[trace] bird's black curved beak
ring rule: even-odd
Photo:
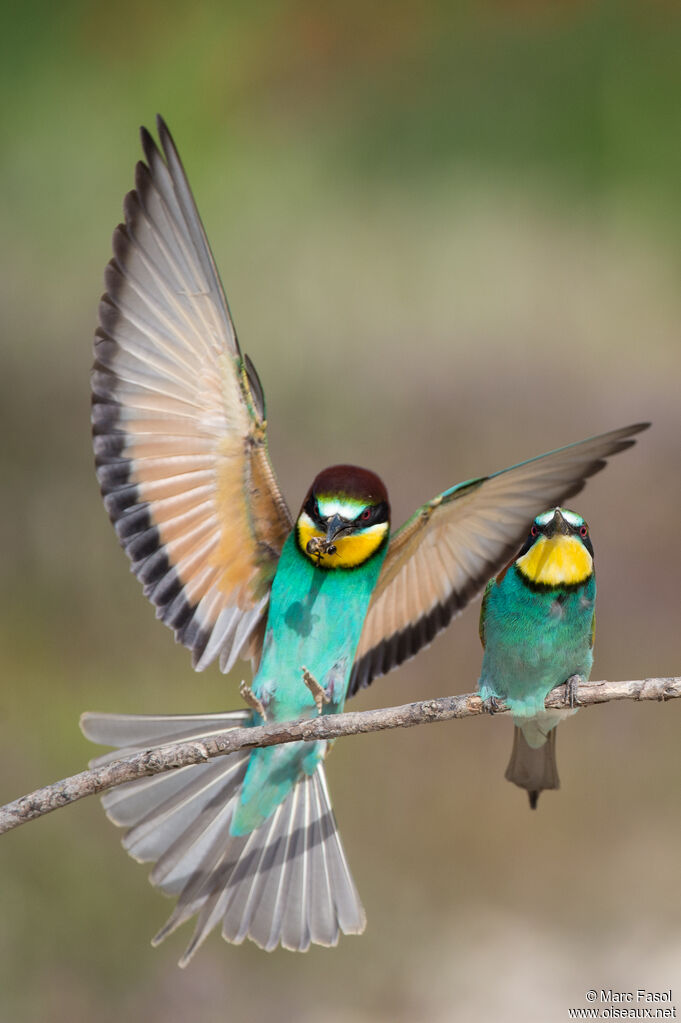
[[[566,535],[570,535],[572,531],[569,524],[563,516],[559,508],[556,508],[553,517],[550,521],[546,530],[546,536],[551,537],[558,534]]]
[[[326,541],[327,545],[331,546],[336,538],[349,531],[351,527],[351,523],[341,516],[335,513],[326,523],[327,528]]]

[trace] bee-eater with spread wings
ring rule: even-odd
[[[406,660],[431,641],[517,550],[534,516],[582,490],[585,479],[604,467],[606,457],[631,446],[641,423],[574,444],[497,473],[455,485],[424,505],[391,536],[388,492],[374,473],[348,465],[330,467],[318,474],[293,521],[268,458],[264,393],[251,360],[241,351],[211,252],[176,148],[164,122],[158,118],[161,153],[146,129],[141,132],[146,162],[137,163],[135,189],[124,199],[125,222],[115,232],[96,338],[92,412],[98,476],[107,509],[133,569],[161,618],[191,651],[197,671],[217,660],[225,673],[241,658],[250,659],[254,669],[253,685],[241,687],[248,707],[234,712],[187,716],[83,715],[85,736],[126,753],[182,739],[195,739],[239,725],[279,721],[342,711],[346,697]],[[110,819],[128,829],[123,843],[135,859],[155,862],[150,881],[178,899],[173,914],[155,942],[193,915],[198,918],[183,964],[218,923],[227,941],[251,939],[264,948],[307,949],[311,943],[334,945],[341,933],[360,933],[365,925],[364,912],[346,862],[329,799],[323,767],[326,742],[289,744],[239,753],[123,785],[102,798]]]

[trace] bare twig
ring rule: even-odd
[[[0,834],[28,821],[85,797],[142,777],[206,761],[212,757],[230,754],[239,750],[297,741],[312,741],[479,715],[483,713],[480,698],[476,693],[417,702],[392,708],[320,716],[310,719],[229,730],[201,741],[174,743],[111,762],[39,789],[0,808]],[[643,700],[662,701],[681,697],[681,677],[663,677],[621,682],[592,682],[580,685],[577,692],[578,705],[585,706],[619,700]],[[564,685],[548,694],[546,706],[550,708],[568,708],[570,703]],[[507,709],[502,703],[497,713],[508,713]]]

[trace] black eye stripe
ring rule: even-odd
[[[304,506],[303,510],[313,522],[317,523],[321,522],[317,501],[314,495],[311,493]]]
[[[386,502],[382,502],[377,505],[371,506],[364,509],[355,520],[358,525],[364,528],[379,522],[387,521],[388,517],[388,508]],[[370,514],[366,515],[367,511]]]

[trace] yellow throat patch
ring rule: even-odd
[[[587,549],[575,537],[559,535],[551,538],[540,536],[528,552],[515,563],[521,573],[531,582],[538,585],[556,586],[565,585],[575,585],[585,581],[593,572],[593,561]]]
[[[349,536],[336,538],[333,542],[336,548],[335,554],[325,554],[321,559],[321,566],[328,568],[355,568],[370,558],[380,546],[385,538],[388,528],[388,523],[376,523],[361,532]],[[315,527],[310,518],[304,512],[299,518],[296,526],[300,549],[312,562],[319,563],[318,556],[307,554],[306,547],[312,538],[323,538],[327,535]]]

